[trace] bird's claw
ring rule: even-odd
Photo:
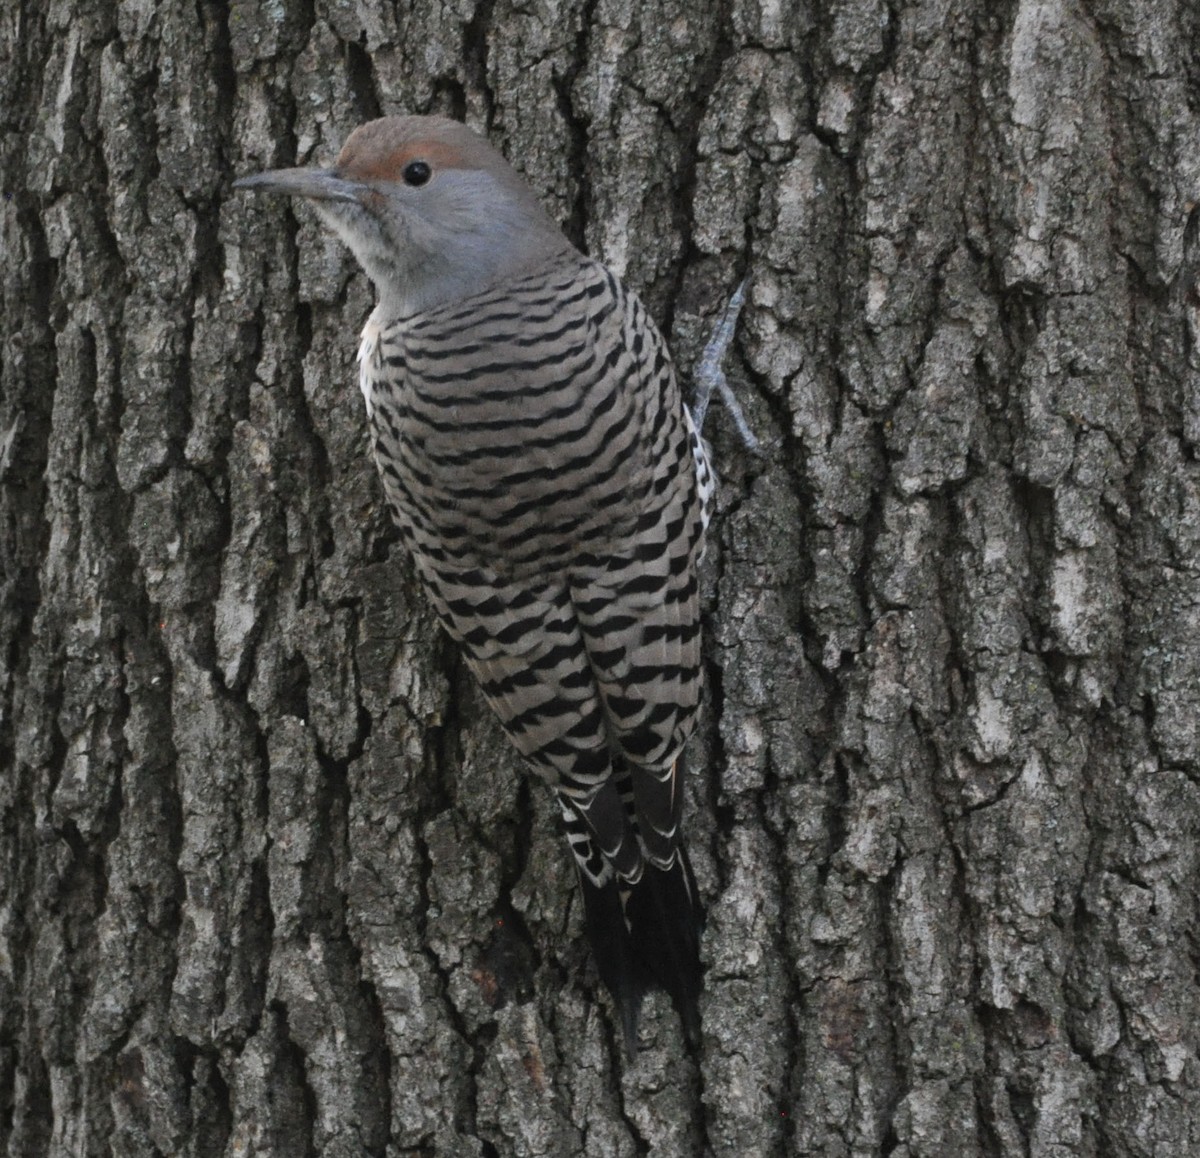
[[[694,422],[698,431],[702,430],[704,420],[714,387],[720,397],[746,447],[753,452],[759,451],[759,442],[746,420],[732,388],[729,384],[722,365],[733,336],[738,318],[745,301],[745,292],[749,279],[748,274],[739,285],[726,306],[707,343],[695,372],[695,401],[692,409]]]

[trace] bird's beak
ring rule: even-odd
[[[269,171],[235,180],[233,188],[303,197],[316,200],[346,201],[358,203],[364,186],[343,178],[332,170],[301,167]]]

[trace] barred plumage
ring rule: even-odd
[[[680,468],[700,442],[693,439],[664,344],[640,305],[603,266],[576,255],[450,306],[382,326],[370,321],[359,357],[378,464],[393,513],[439,615],[457,642],[512,743],[559,793],[564,821],[586,894],[640,883],[647,859],[658,872],[678,874],[686,896],[692,886],[679,853],[677,759],[694,726],[700,698],[700,629],[696,570],[706,513],[694,470]],[[606,974],[613,939],[629,936],[619,896],[606,917],[600,897],[588,900]],[[622,956],[609,984],[632,1015],[645,980]],[[692,1020],[698,980],[693,966],[672,962],[666,981]]]
[[[307,196],[355,251],[379,287],[380,301],[363,334],[358,358],[376,458],[390,508],[440,619],[457,643],[513,745],[558,795],[568,840],[579,870],[593,947],[602,976],[618,1002],[632,1048],[641,993],[655,982],[670,992],[693,1041],[698,1033],[700,909],[680,833],[682,751],[696,724],[702,681],[697,573],[712,483],[703,445],[682,401],[665,343],[642,305],[607,269],[569,246],[498,154],[461,126],[434,118],[395,118],[366,125],[351,137],[334,171],[292,170],[249,179],[249,185]],[[490,199],[486,214],[468,214],[483,190]],[[477,253],[478,278],[465,277],[461,265]],[[437,201],[413,190],[442,180]]]

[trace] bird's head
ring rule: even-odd
[[[493,147],[463,124],[440,117],[383,117],[353,131],[332,168],[296,168],[270,171],[237,180],[233,187],[303,197],[348,246],[376,286],[383,315],[391,317],[406,316],[437,305],[465,298],[571,249],[568,241],[538,202],[531,189]]]

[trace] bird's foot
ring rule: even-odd
[[[734,334],[738,317],[745,301],[745,291],[749,278],[748,274],[739,285],[726,306],[709,339],[695,372],[695,400],[691,410],[697,431],[702,431],[704,419],[714,388],[720,397],[746,447],[756,453],[759,448],[758,439],[750,428],[724,372],[722,364]]]

